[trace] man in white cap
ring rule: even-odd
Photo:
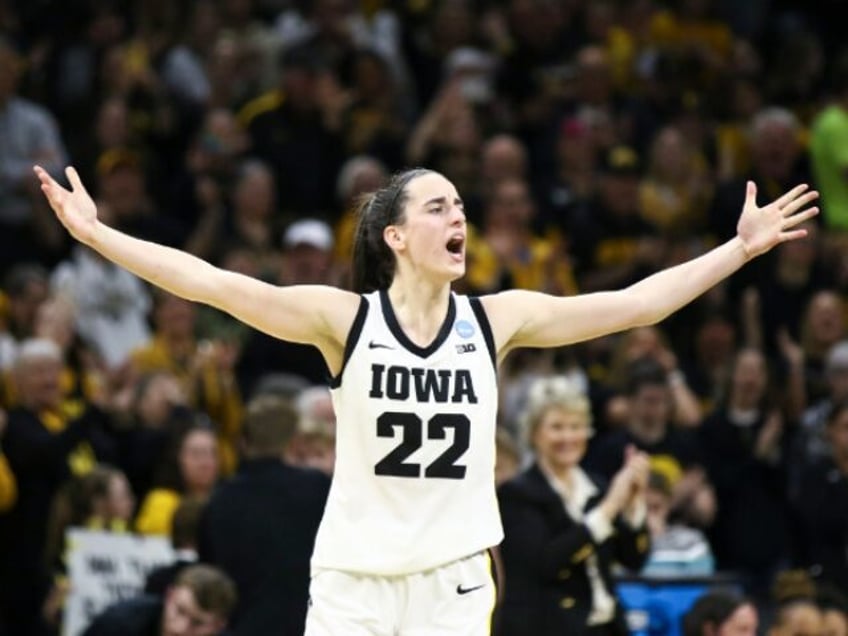
[[[307,218],[295,222],[288,226],[283,236],[283,253],[282,284],[335,284],[336,271],[333,265],[333,254],[334,240],[332,231],[329,225],[323,221],[313,218]]]

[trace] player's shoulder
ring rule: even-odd
[[[483,295],[476,297],[488,320],[495,326],[502,322],[508,324],[535,310],[534,308],[540,308],[547,295],[541,292],[523,289],[511,289]]]

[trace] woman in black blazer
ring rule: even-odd
[[[505,535],[501,550],[505,574],[503,602],[499,610],[498,629],[499,636],[627,635],[623,613],[617,600],[610,572],[614,562],[634,571],[642,568],[650,549],[646,521],[645,493],[649,468],[647,455],[629,448],[625,464],[606,487],[579,468],[592,432],[588,399],[564,377],[541,379],[531,389],[525,420],[527,434],[536,454],[535,464],[500,487],[498,493]]]

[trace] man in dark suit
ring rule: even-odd
[[[289,466],[282,459],[287,443],[297,427],[297,412],[289,402],[270,396],[260,396],[249,404],[243,427],[243,457],[237,474],[213,493],[201,518],[198,546],[199,560],[219,566],[234,579],[239,590],[240,600],[232,619],[233,634],[239,636],[275,634],[279,636],[303,634],[307,607],[310,569],[309,564],[319,523],[322,517],[330,485],[330,479],[320,471]]]

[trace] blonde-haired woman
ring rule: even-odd
[[[614,561],[632,570],[640,570],[648,554],[649,538],[646,528],[645,492],[649,468],[647,455],[630,448],[624,465],[606,487],[579,467],[592,432],[589,401],[583,392],[563,376],[540,379],[531,387],[524,419],[525,432],[537,458],[529,468],[500,487],[498,494],[505,534],[502,551],[505,574],[504,599],[499,619],[502,636],[529,634],[540,636],[559,634],[627,634],[623,614],[616,599],[610,572]]]

